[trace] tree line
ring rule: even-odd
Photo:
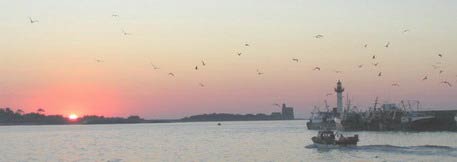
[[[105,124],[128,123],[138,123],[151,122],[143,119],[136,115],[132,115],[126,118],[118,117],[108,117],[92,115],[87,115],[82,117],[75,120],[71,120],[61,115],[44,115],[45,110],[41,108],[37,109],[36,112],[32,112],[26,113],[21,109],[14,110],[10,108],[0,108],[0,125],[42,125],[51,124],[55,125],[60,124]]]

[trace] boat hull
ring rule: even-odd
[[[342,138],[338,140],[330,139],[324,139],[316,137],[312,137],[312,140],[315,145],[319,145],[323,147],[334,146],[356,146],[359,140],[358,141],[358,136],[353,136],[355,137],[348,137]]]

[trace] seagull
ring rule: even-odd
[[[386,42],[388,43],[383,47],[388,48],[390,46],[390,42]]]
[[[338,73],[342,73],[342,71],[336,70],[333,72]]]
[[[363,66],[363,64],[361,64],[357,66],[359,67],[357,68],[362,68]]]
[[[202,62],[202,66],[205,66],[206,64],[202,59],[201,64]]]
[[[160,68],[151,63],[151,67],[152,66],[154,70],[156,70],[160,69]]]
[[[376,55],[374,55],[373,54],[372,59],[376,59]]]
[[[119,17],[119,15],[117,14],[112,14],[112,17]]]
[[[249,47],[247,46],[251,46],[247,43],[245,43],[244,46]]]
[[[439,72],[440,74],[444,72],[445,71],[441,70]]]
[[[422,79],[423,81],[428,79],[428,76],[426,76]]]
[[[323,35],[319,34],[314,36],[317,40],[318,39],[324,37]]]
[[[316,70],[320,71],[322,69],[320,67],[316,67],[312,70]]]
[[[401,86],[397,83],[393,83],[392,86],[396,86],[398,87]]]
[[[98,63],[100,63],[104,62],[104,61],[100,59],[98,59],[94,60]]]
[[[198,70],[198,66],[195,66],[195,70]]]
[[[445,84],[446,84],[450,87],[452,87],[452,84],[447,81],[443,81],[440,83]]]
[[[39,22],[38,20],[33,20],[30,16],[29,19],[31,24]]]
[[[175,74],[170,72],[170,73],[167,74],[170,76],[175,77]]]
[[[199,83],[200,88],[201,87],[205,87],[206,86],[202,83]]]
[[[408,29],[406,29],[401,32],[405,33],[411,31]]]
[[[123,28],[122,31],[123,35],[127,35],[125,36],[129,35],[131,35],[133,34],[126,32]]]
[[[298,63],[300,61],[298,60],[300,59],[294,58],[291,60],[294,61]]]
[[[261,72],[257,69],[257,74],[260,75],[264,74],[265,73]]]
[[[379,72],[378,75],[378,77],[382,76],[382,72]]]
[[[444,56],[442,54],[438,54],[438,56],[442,58]]]
[[[365,43],[364,48],[367,48],[368,44],[366,44]]]
[[[380,63],[377,62],[372,64],[374,65],[372,66],[376,66]]]
[[[152,63],[152,59],[150,58],[149,57],[150,63],[150,64],[153,68],[155,70],[161,69],[160,68],[156,66]]]
[[[326,95],[327,97],[333,95],[333,93],[327,93]]]
[[[241,56],[243,54],[239,52],[239,53],[236,54],[239,56]]]
[[[281,107],[280,104],[274,103],[275,104],[271,104],[274,106]]]

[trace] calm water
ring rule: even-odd
[[[361,139],[359,146],[354,148],[327,149],[318,149],[313,147],[310,138],[318,132],[305,129],[305,121],[259,121],[255,122],[222,122],[222,126],[218,126],[215,122],[186,123],[148,124],[114,125],[88,125],[54,126],[0,126],[0,161],[114,161],[118,162],[123,161],[133,162],[148,161],[284,161],[438,161],[457,161],[457,133],[445,132],[410,133],[400,132],[347,132],[347,134],[358,133]]]

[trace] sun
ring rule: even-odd
[[[68,117],[70,120],[74,120],[78,119],[78,115],[77,115],[73,113],[71,113]]]

